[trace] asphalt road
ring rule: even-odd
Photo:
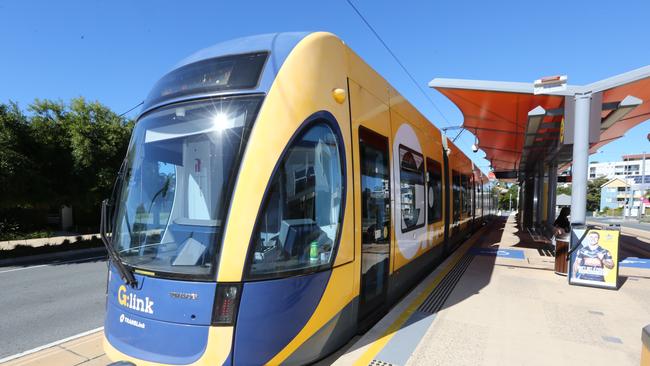
[[[647,242],[650,238],[650,224],[646,223],[641,223],[634,221],[624,221],[619,218],[595,217],[590,217],[587,221],[592,223],[595,222],[603,224],[619,224],[622,229],[622,234],[620,238],[620,251],[621,258],[631,257],[650,258],[650,243]],[[646,235],[638,234],[638,231],[633,234],[625,231],[625,228],[629,228],[639,230],[648,234]]]
[[[586,221],[591,221],[591,220],[607,224],[619,224],[623,227],[627,227],[635,229],[640,230],[648,231],[650,233],[650,223],[640,223],[636,221],[632,220],[623,220],[619,218],[597,217],[588,217]]]
[[[106,265],[105,257],[49,264],[20,267],[0,267],[0,359],[102,326],[105,307]]]

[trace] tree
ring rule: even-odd
[[[512,204],[512,208],[516,209],[517,200],[518,186],[513,184],[509,186],[506,192],[500,193],[499,197],[499,201],[498,208],[503,210],[507,210],[510,208],[510,204]]]
[[[558,186],[556,192],[559,196],[559,194],[563,194],[571,196],[572,192],[570,184],[566,186]]]
[[[31,115],[29,123],[33,144],[30,154],[41,175],[39,184],[35,186],[27,200],[33,207],[56,207],[66,204],[70,204],[76,194],[80,189],[75,178],[73,170],[67,119],[68,112],[64,103],[60,101],[41,100],[37,99],[27,108]]]
[[[67,116],[72,165],[73,171],[80,186],[74,201],[80,206],[95,214],[99,213],[99,205],[102,199],[109,196],[115,179],[115,175],[125,155],[131,132],[134,122],[125,120],[98,102],[87,103],[83,98],[73,99],[70,107],[70,111]]]
[[[0,188],[0,207],[17,206],[25,202],[41,177],[31,153],[31,148],[33,141],[30,134],[28,121],[16,103],[11,102],[7,105],[0,103]]]
[[[606,183],[607,183],[608,179],[603,177],[588,181],[587,194],[587,211],[595,211],[599,210],[600,206],[600,198],[601,186]]]
[[[75,222],[93,226],[97,224],[101,199],[110,195],[115,176],[124,157],[134,122],[121,117],[99,102],[87,102],[82,98],[75,98],[68,105],[60,101],[36,100],[28,107],[28,115],[24,114],[15,103],[0,104],[0,185],[8,188],[0,191],[0,208],[13,208],[17,207],[46,209],[57,208],[64,204],[75,207]]]

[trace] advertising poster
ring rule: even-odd
[[[617,288],[618,274],[618,266],[619,230],[614,230],[574,229],[572,238],[578,246],[572,251],[569,264],[569,283],[590,286],[612,288]],[[583,240],[578,244],[579,239],[584,236]]]

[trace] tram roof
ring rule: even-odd
[[[557,159],[559,169],[564,169],[572,161],[572,146],[563,142],[562,131],[573,127],[564,124],[565,118],[564,108],[566,103],[573,103],[573,96],[586,93],[602,96],[602,107],[600,111],[601,128],[597,141],[590,144],[590,153],[594,153],[600,147],[623,136],[628,130],[650,118],[650,65],[584,86],[567,85],[565,89],[545,94],[534,94],[534,83],[435,78],[428,85],[448,97],[460,110],[465,118],[461,127],[475,134],[479,141],[479,146],[486,154],[498,178],[516,178],[534,165],[525,162]],[[572,123],[572,118],[566,118],[566,124]]]
[[[225,41],[200,50],[187,57],[177,64],[173,69],[192,63],[211,58],[229,55],[233,55],[258,51],[269,51],[275,56],[271,61],[271,66],[278,66],[273,68],[276,73],[292,49],[304,38],[311,33],[307,32],[285,32],[283,33],[271,33],[238,38]]]
[[[247,93],[264,93],[268,92],[278,72],[286,59],[295,46],[312,32],[285,32],[283,33],[273,33],[249,36],[228,40],[200,50],[185,58],[168,71],[171,72],[184,66],[201,61],[218,57],[258,52],[269,52],[269,56],[264,67],[258,83],[257,88],[246,90]],[[161,103],[150,103],[150,100],[145,100],[144,106],[141,114],[158,106]],[[173,100],[166,100],[164,104],[175,101]],[[227,93],[232,93],[232,90],[228,90]],[[188,96],[181,98],[185,100]]]

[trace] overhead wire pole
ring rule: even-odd
[[[395,54],[381,37],[371,24],[370,24],[355,5],[350,0],[346,0],[347,2],[366,25],[394,59],[408,76],[418,89],[432,105],[435,109],[440,115],[443,119],[447,125],[451,126],[451,124],[430,96],[425,91]]]

